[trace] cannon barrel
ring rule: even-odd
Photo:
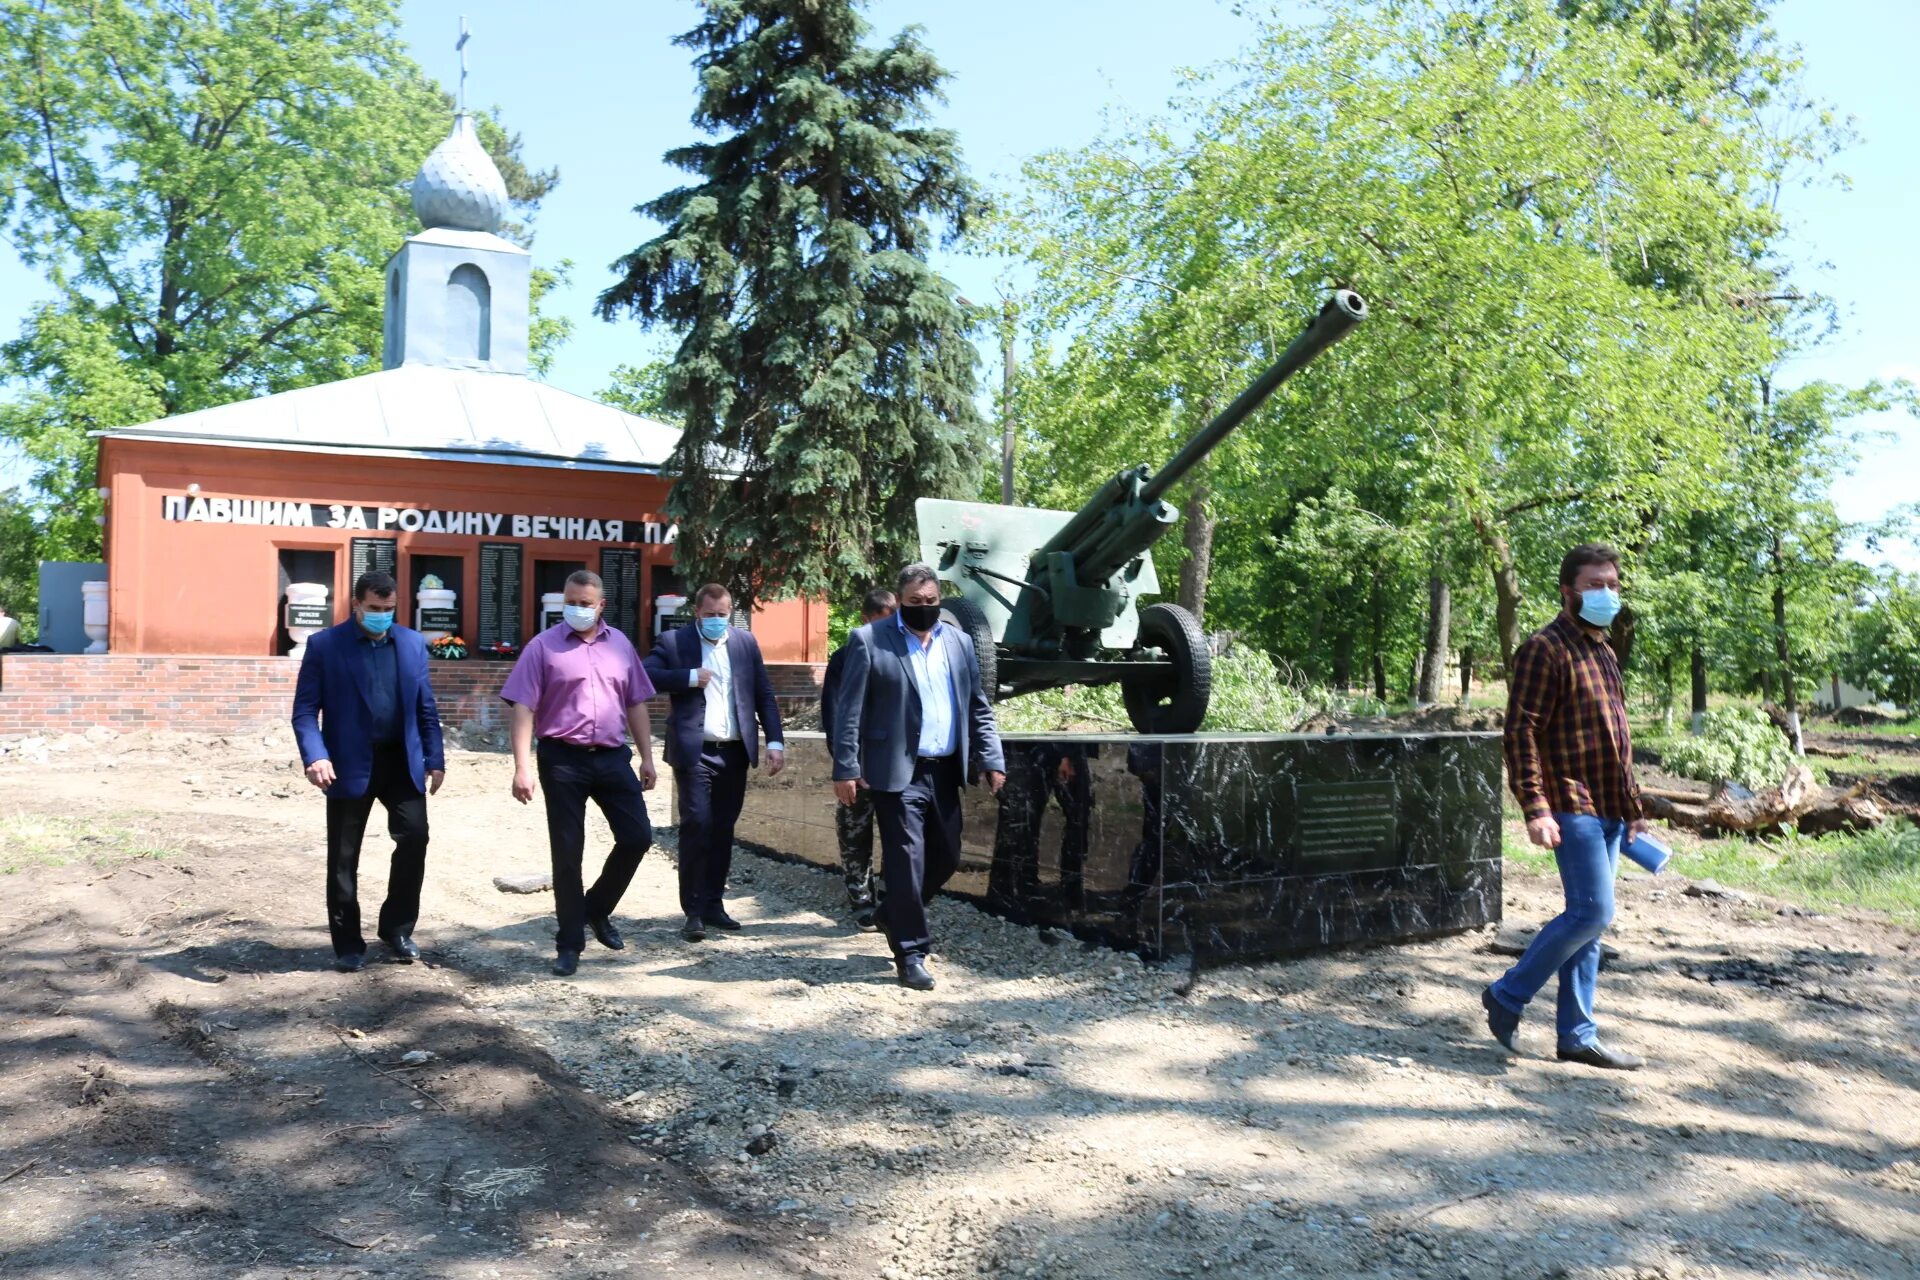
[[[1141,502],[1150,504],[1161,498],[1228,435],[1261,406],[1282,383],[1357,326],[1368,314],[1364,300],[1353,290],[1338,290],[1274,365],[1242,393],[1147,481],[1140,495]]]

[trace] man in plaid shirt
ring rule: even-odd
[[[1514,658],[1504,736],[1507,775],[1533,844],[1554,849],[1565,893],[1566,909],[1543,927],[1520,960],[1481,994],[1489,1030],[1510,1051],[1524,1007],[1556,972],[1559,976],[1557,1022],[1559,1059],[1604,1068],[1633,1071],[1643,1060],[1601,1045],[1593,1018],[1601,938],[1614,916],[1613,886],[1622,841],[1645,831],[1638,787],[1634,778],[1622,678],[1606,632],[1620,609],[1618,552],[1603,544],[1583,544],[1567,552],[1560,569],[1561,614],[1522,644]]]

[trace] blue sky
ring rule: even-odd
[[[669,42],[694,19],[687,0],[573,0],[549,8],[512,0],[403,0],[403,33],[427,69],[451,83],[458,63],[451,47],[462,13],[471,24],[469,102],[500,105],[534,164],[560,167],[562,181],[539,215],[535,256],[544,263],[573,259],[572,284],[552,300],[577,326],[551,377],[568,390],[595,395],[614,365],[662,353],[667,339],[591,318],[591,301],[610,279],[607,264],[651,233],[631,207],[681,180],[659,161],[663,151],[691,137],[692,78],[687,53]],[[1902,374],[1920,381],[1920,321],[1910,300],[1920,295],[1920,257],[1911,248],[1920,220],[1920,80],[1910,63],[1920,39],[1920,4],[1910,0],[1782,0],[1775,21],[1783,35],[1804,47],[1811,90],[1854,118],[1863,140],[1840,160],[1851,189],[1824,188],[1790,195],[1801,260],[1822,265],[1803,280],[1839,300],[1846,325],[1837,337],[1789,366],[1789,384],[1823,377],[1847,383]],[[1181,69],[1231,57],[1252,27],[1226,5],[1205,0],[989,0],[874,0],[867,16],[881,33],[915,22],[953,76],[942,121],[959,132],[971,168],[985,182],[1012,177],[1026,155],[1091,138],[1107,113],[1152,114],[1164,107]],[[1919,496],[1920,424],[1888,414],[1866,426],[1890,435],[1836,491],[1844,518],[1867,521]],[[37,278],[5,259],[0,262],[0,333],[11,334],[39,288]],[[1007,263],[950,255],[939,264],[975,301],[990,300]],[[1909,547],[1899,559],[1920,569]]]

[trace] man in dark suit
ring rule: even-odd
[[[851,804],[836,804],[836,824],[838,844],[850,907],[859,929],[874,930],[879,883],[872,859],[874,814],[870,791],[860,790]],[[829,747],[833,739],[833,711],[848,646],[844,644],[830,656],[823,681],[821,699],[822,726]],[[892,617],[897,603],[894,593],[881,587],[868,592],[862,606],[862,625]]]
[[[351,620],[312,635],[307,643],[296,686],[292,722],[307,779],[326,794],[329,925],[338,969],[351,973],[364,968],[366,948],[357,897],[357,873],[361,844],[373,803],[378,800],[386,811],[394,844],[386,898],[379,913],[378,935],[401,963],[411,963],[420,953],[411,936],[417,919],[428,839],[427,796],[438,791],[445,773],[442,733],[429,677],[427,647],[420,633],[395,624],[398,586],[391,575],[378,571],[362,574],[355,584]]]
[[[673,768],[680,815],[678,868],[681,905],[684,915],[683,938],[699,942],[709,927],[732,931],[742,926],[725,911],[722,900],[731,862],[735,826],[743,804],[748,769],[758,765],[756,721],[765,732],[770,777],[785,767],[780,714],[759,646],[750,632],[729,626],[733,603],[728,589],[718,584],[706,584],[694,595],[694,624],[665,633],[644,661],[655,688],[671,696],[665,743],[668,764]]]
[[[940,619],[940,583],[930,566],[915,563],[900,571],[895,617],[858,628],[850,638],[836,698],[832,747],[836,796],[842,805],[853,804],[862,788],[870,790],[881,835],[885,897],[877,917],[893,951],[901,985],[920,991],[935,984],[925,962],[932,945],[926,906],[959,867],[962,829],[960,787],[980,775],[997,795],[1005,781],[1005,766],[998,733],[969,636]]]

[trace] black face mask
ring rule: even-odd
[[[941,605],[922,605],[902,604],[897,611],[907,628],[918,633],[930,632],[938,623],[940,619]]]

